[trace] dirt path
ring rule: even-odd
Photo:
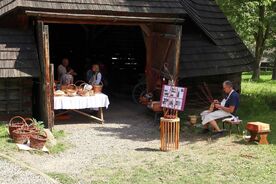
[[[66,122],[66,124],[61,124],[65,122],[61,122],[54,128],[64,130],[68,135],[65,141],[72,143],[72,148],[58,155],[37,155],[26,152],[21,152],[17,154],[17,158],[21,159],[46,173],[54,172],[61,173],[68,173],[77,176],[92,166],[93,167],[97,168],[110,166],[111,161],[113,166],[124,163],[128,166],[139,164],[139,158],[137,159],[133,154],[149,149],[155,150],[159,150],[159,134],[158,125],[153,123],[153,117],[148,110],[141,106],[141,107],[128,102],[112,103],[109,109],[105,113],[105,124],[101,125],[96,122],[90,122],[91,120],[76,114],[70,114],[71,118],[70,122]]]
[[[52,184],[54,183],[50,181],[40,175],[33,172],[25,168],[20,167],[19,165],[2,158],[0,158],[0,183],[3,184],[42,184],[40,183],[47,184]]]

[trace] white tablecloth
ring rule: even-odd
[[[108,108],[108,107],[110,103],[107,95],[106,95],[102,93],[98,94],[93,95],[95,96],[90,96],[86,97],[82,96],[69,97],[65,96],[55,96],[54,99],[54,108],[55,110],[62,109],[78,109],[95,108],[104,107]]]

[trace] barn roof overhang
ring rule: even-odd
[[[98,14],[100,15],[92,14],[75,13],[57,12],[41,11],[35,10],[37,11],[31,10],[26,10],[25,13],[29,16],[34,17],[47,23],[65,23],[86,24],[92,23],[99,24],[131,24],[152,23],[162,23],[177,24],[181,24],[186,20],[183,18],[162,17],[150,16],[144,16],[146,15],[141,16],[137,15],[110,15]]]

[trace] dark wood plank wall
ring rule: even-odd
[[[183,86],[188,88],[187,99],[187,107],[191,108],[200,109],[206,109],[210,104],[200,88],[201,85],[202,87],[205,83],[210,91],[213,97],[213,98],[221,100],[224,94],[223,91],[222,87],[222,83],[226,80],[228,80],[232,81],[234,85],[234,89],[239,92],[241,92],[241,73],[236,73],[232,74],[228,74],[212,76],[198,77],[186,78],[179,81],[180,86]]]
[[[32,31],[21,31],[13,29],[2,29],[1,27],[0,32],[0,78],[15,77],[38,77],[39,70],[38,69],[38,64],[39,66],[37,52],[35,44],[34,36]]]
[[[15,78],[3,79],[4,78],[0,79],[0,119],[2,120],[8,116],[17,115],[24,115],[28,116],[32,115],[32,89],[33,85],[32,78]]]

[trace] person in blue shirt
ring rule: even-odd
[[[219,119],[235,115],[239,106],[239,94],[233,89],[233,85],[231,81],[226,81],[224,82],[223,83],[223,89],[227,96],[220,103],[218,100],[214,100],[214,105],[217,110],[216,110],[212,112],[208,111],[204,111],[201,113],[202,121],[204,128],[203,132],[205,133],[209,132],[209,128],[208,130],[209,125],[214,129],[215,133],[219,135],[223,134],[223,132],[219,127],[217,124],[216,120]]]
[[[102,81],[102,75],[100,71],[99,65],[98,64],[94,64],[93,66],[92,64],[92,69],[87,71],[87,80],[89,84],[94,85],[99,85]]]

